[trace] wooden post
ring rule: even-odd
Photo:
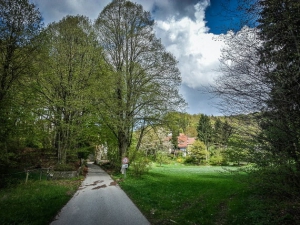
[[[42,174],[42,168],[40,168],[40,180],[41,182]]]
[[[29,170],[27,170],[26,175],[26,179],[25,184],[27,184],[29,174]]]

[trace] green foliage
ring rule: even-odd
[[[204,164],[208,163],[208,158],[209,152],[207,151],[207,147],[205,145],[202,141],[196,140],[190,150],[190,155],[193,160],[197,162],[197,164]],[[190,161],[192,160],[187,160]]]
[[[199,140],[203,142],[206,146],[208,149],[212,141],[213,131],[213,130],[209,116],[202,114],[201,113],[199,120],[199,122],[197,128],[198,136]]]
[[[209,161],[210,165],[225,165],[227,164],[223,154],[223,149],[217,148],[218,149],[211,150],[211,155]]]
[[[276,165],[272,167],[267,166],[265,167],[256,167],[245,168],[246,172],[250,174],[248,182],[252,190],[255,191],[261,195],[268,196],[277,196],[282,199],[286,199],[298,201],[300,200],[299,192],[300,190],[300,173],[296,170],[295,166],[288,166],[284,165],[278,166]]]
[[[101,113],[102,120],[107,126],[118,143],[119,157],[126,155],[132,141],[133,131],[138,128],[142,131],[149,126],[154,126],[161,123],[163,117],[167,112],[176,110],[182,106],[184,101],[178,93],[178,88],[181,82],[180,73],[177,67],[177,62],[173,56],[165,50],[159,39],[155,38],[154,26],[154,22],[149,12],[145,11],[141,5],[123,0],[116,0],[108,4],[99,15],[95,22],[95,28],[98,33],[99,44],[103,47],[103,56],[108,65],[107,67],[111,76],[105,88],[106,92],[99,99],[99,109]],[[142,134],[138,139],[143,138]],[[168,94],[166,96],[166,90],[168,90]]]
[[[225,150],[224,148],[224,155],[226,159],[230,162],[233,162],[237,164],[238,165],[240,165],[241,162],[248,162],[249,160],[252,161],[249,158],[249,148],[250,150],[253,146],[253,144],[248,140],[244,138],[244,139],[240,136],[236,134],[229,139],[228,146]]]
[[[17,147],[23,147],[28,137],[27,132],[30,132],[29,124],[33,122],[29,102],[31,102],[27,87],[29,75],[35,72],[32,70],[35,57],[39,51],[39,46],[36,39],[42,28],[42,19],[41,15],[34,4],[30,4],[28,0],[15,0],[17,1],[2,0],[0,3],[0,50],[1,54],[0,59],[0,155],[5,155],[8,157],[0,158],[0,164],[7,164],[11,163],[10,157]]]
[[[260,13],[259,21],[260,37],[263,43],[259,50],[260,61],[260,65],[266,67],[273,68],[265,72],[264,77],[270,88],[269,98],[266,104],[268,108],[263,114],[261,125],[263,130],[264,143],[268,143],[266,149],[279,157],[282,151],[287,156],[283,158],[283,163],[286,163],[286,157],[295,162],[297,166],[298,171],[300,171],[300,162],[299,153],[300,155],[299,126],[300,120],[299,83],[300,75],[299,70],[300,56],[299,58],[300,38],[299,34],[300,29],[299,20],[299,13],[300,5],[299,1],[282,1],[278,0],[266,1],[261,0],[259,2],[262,9]]]
[[[156,153],[155,160],[158,164],[159,163],[160,166],[162,166],[162,164],[167,163],[169,158],[168,157],[166,152],[164,151],[157,151]]]
[[[37,103],[42,110],[39,110],[40,115],[48,120],[43,123],[50,121],[54,128],[53,136],[55,149],[57,149],[59,162],[65,163],[70,150],[76,150],[82,148],[87,139],[80,139],[89,135],[84,134],[92,123],[94,118],[91,114],[91,110],[92,93],[96,88],[100,74],[99,69],[101,62],[98,56],[101,49],[96,47],[96,40],[91,23],[87,17],[81,16],[67,16],[60,21],[49,25],[42,34],[43,51],[42,59],[38,66],[40,73],[33,80],[33,87],[39,97]]]
[[[118,148],[114,147],[110,147],[108,152],[107,154],[107,158],[108,158],[110,162],[110,166],[114,168],[120,168],[121,164],[121,162],[122,158],[119,156],[119,152]]]
[[[130,164],[130,174],[131,174],[136,177],[140,177],[144,174],[148,172],[151,167],[151,162],[143,153],[139,152],[137,152],[135,157],[133,161]]]

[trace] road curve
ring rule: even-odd
[[[90,163],[88,165],[89,171],[85,179],[78,190],[72,198],[63,208],[50,225],[126,225],[146,225],[151,224],[143,215],[124,192],[105,171],[98,166]]]

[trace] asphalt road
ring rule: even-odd
[[[125,225],[143,225],[150,224],[148,221],[120,187],[115,182],[107,173],[98,166],[93,164],[88,164],[89,171],[85,179],[80,187],[73,197],[65,206],[50,225]]]

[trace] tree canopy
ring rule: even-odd
[[[25,0],[18,0],[14,1],[2,0],[0,2],[0,87],[0,158],[0,163],[3,156],[10,154],[9,149],[13,146],[16,141],[20,140],[19,134],[22,126],[24,131],[27,129],[25,125],[24,120],[27,116],[30,110],[26,110],[26,97],[23,84],[27,82],[27,80],[32,72],[33,60],[36,57],[40,47],[36,39],[42,28],[42,20],[41,15],[34,5]],[[7,162],[8,158],[9,157],[5,157]]]
[[[177,67],[177,62],[173,56],[165,50],[159,39],[156,38],[153,29],[154,22],[149,12],[144,11],[141,5],[123,0],[115,0],[103,9],[95,23],[96,30],[98,31],[98,37],[104,52],[104,58],[108,65],[111,75],[111,83],[105,96],[99,99],[99,106],[102,111],[102,122],[108,126],[117,140],[120,156],[125,155],[128,148],[131,144],[132,134],[134,129],[144,129],[145,126],[161,123],[164,114],[173,110],[180,109],[183,105],[183,99],[178,93],[179,84],[181,83],[180,73]]]
[[[255,138],[258,143],[256,148],[262,151],[252,151],[258,154],[265,153],[269,160],[278,165],[285,165],[292,168],[296,166],[297,170],[300,171],[299,146],[299,76],[299,49],[300,43],[299,28],[299,11],[300,5],[299,1],[282,0],[265,0],[247,1],[241,0],[237,3],[246,11],[245,18],[248,17],[248,21],[254,21],[252,28],[248,27],[244,27],[241,31],[236,33],[230,32],[224,36],[227,47],[223,48],[223,53],[221,59],[223,76],[219,77],[213,91],[224,100],[221,107],[225,112],[233,114],[248,113],[256,113],[255,117],[260,128],[260,132],[256,132]]]

